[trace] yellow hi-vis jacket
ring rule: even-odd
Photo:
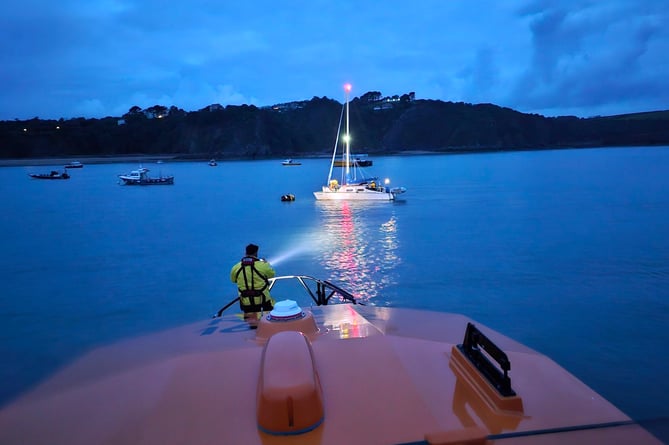
[[[274,307],[275,301],[270,295],[267,285],[267,279],[274,277],[277,274],[269,263],[256,257],[246,256],[232,267],[230,275],[231,281],[237,285],[240,299],[240,307],[246,312],[255,310],[249,310],[254,305],[259,310],[257,306],[262,304],[263,298],[263,294],[266,304],[262,309],[269,310]],[[263,290],[256,296],[247,296],[243,294],[253,290],[258,291]],[[243,265],[244,260],[253,259],[252,265]]]

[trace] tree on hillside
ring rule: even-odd
[[[375,91],[371,91],[364,94],[359,99],[363,102],[376,102],[381,100],[381,92]]]

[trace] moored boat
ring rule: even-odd
[[[370,159],[368,159],[366,154],[362,154],[356,155],[351,154],[351,158],[350,162],[354,165],[358,167],[368,167],[373,165],[373,161]],[[334,167],[345,167],[346,165],[345,160],[334,160]]]
[[[319,191],[313,192],[316,200],[359,200],[392,201],[398,196],[406,192],[406,187],[389,187],[390,180],[386,178],[382,184],[378,177],[373,177],[366,175],[359,165],[352,160],[350,146],[351,137],[349,130],[349,95],[352,88],[350,84],[345,84],[345,101],[340,118],[339,125],[340,130],[345,111],[345,131],[342,138],[344,143],[343,156],[340,161],[336,160],[339,142],[339,129],[337,137],[326,184]],[[343,167],[340,180],[333,178],[333,169],[338,161]]]
[[[172,185],[174,182],[174,176],[167,176],[151,177],[148,175],[149,169],[141,166],[138,170],[133,170],[127,174],[117,175],[124,185]]]
[[[73,161],[63,166],[68,169],[79,168],[83,168],[83,164],[79,161]]]
[[[51,180],[68,179],[70,178],[70,175],[65,171],[61,172],[54,170],[53,169],[50,173],[46,174],[29,174],[30,177],[37,179],[47,179]]]
[[[270,288],[276,299],[281,292],[277,283],[296,280],[308,293],[307,304],[298,303],[299,296],[289,290],[287,297],[252,324],[225,310],[236,304],[233,299],[212,317],[189,325],[93,350],[26,394],[0,409],[0,443],[101,444],[278,444],[437,444],[478,443],[661,444],[654,436],[589,387],[547,357],[463,315],[398,308],[363,306],[352,294],[329,282],[306,276],[284,276],[271,279]]]
[[[217,166],[217,161],[215,159],[211,159],[208,163],[209,166]]]
[[[283,167],[284,166],[299,166],[302,164],[299,162],[295,161],[292,159],[287,159],[282,162]]]

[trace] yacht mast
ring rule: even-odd
[[[350,176],[350,144],[349,121],[349,96],[352,86],[349,82],[344,87],[345,91],[346,111],[346,119],[345,148],[345,163],[346,183],[349,183],[351,179]]]

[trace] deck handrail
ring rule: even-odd
[[[358,301],[354,295],[329,281],[306,275],[286,275],[284,276],[279,276],[268,279],[269,284],[268,291],[271,291],[277,282],[285,280],[297,280],[314,302],[319,306],[328,304],[333,296],[337,295],[348,303],[365,305]],[[212,318],[216,318],[221,317],[223,312],[240,299],[237,297],[225,305],[214,314]],[[310,283],[315,283],[316,288],[315,290],[310,287]]]

